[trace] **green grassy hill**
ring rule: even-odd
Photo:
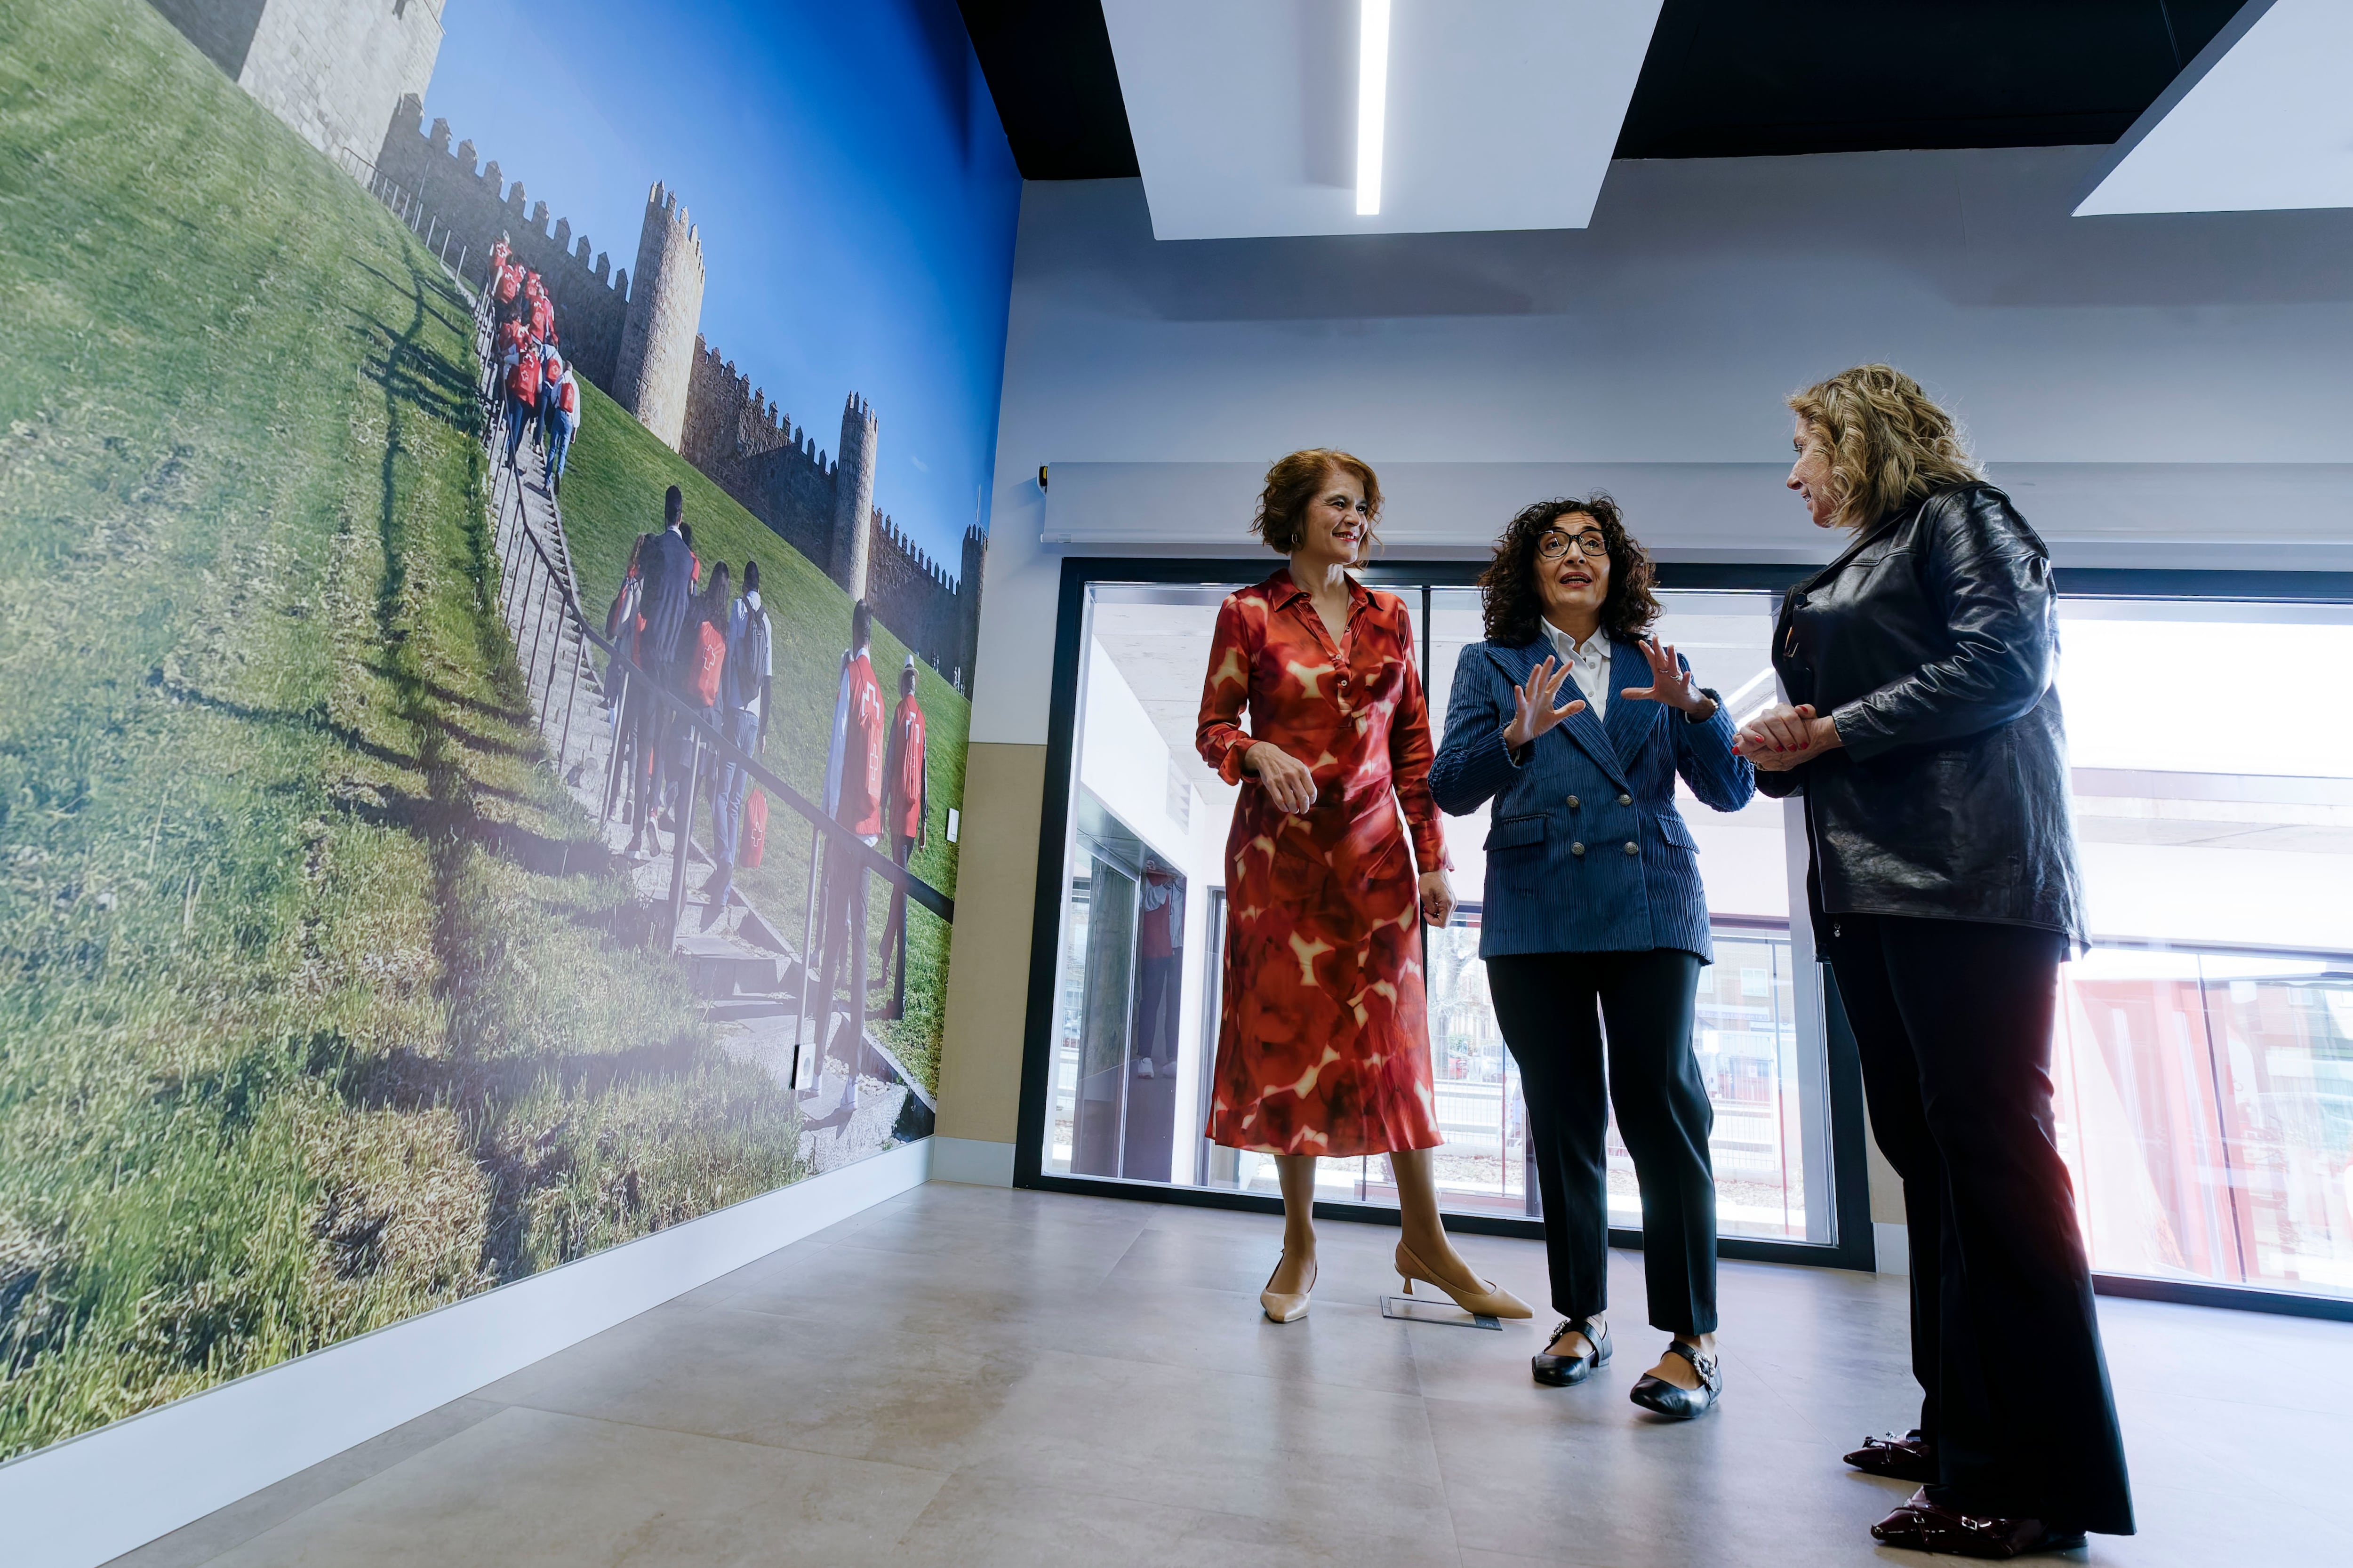
[[[663,496],[670,484],[680,485],[698,554],[707,564],[725,561],[739,582],[746,557],[759,561],[774,638],[775,671],[767,758],[770,766],[813,801],[821,801],[826,750],[852,606],[847,595],[826,574],[597,390],[583,384],[582,428],[567,465],[562,500],[566,531],[591,617],[598,623],[618,585],[635,537],[661,525]],[[931,841],[911,863],[914,873],[953,896],[957,854],[942,831],[946,807],[961,805],[970,704],[942,676],[920,660],[917,695],[926,717]],[[934,1092],[949,941],[947,925],[918,906],[911,906],[906,1018],[875,1026],[914,1073]],[[750,897],[798,943],[805,916],[808,830],[779,805],[772,813],[769,854],[762,868],[739,879]],[[877,620],[871,658],[888,706],[896,702],[897,676],[909,650]],[[870,921],[878,940],[887,913],[879,879],[871,894]]]
[[[622,945],[628,886],[543,763],[494,602],[467,308],[421,248],[357,186],[234,87],[141,0],[10,0],[0,68],[0,1458],[793,1179],[798,1127],[786,1094],[715,1048],[668,956]]]

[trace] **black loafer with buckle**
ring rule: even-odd
[[[1585,1381],[1594,1370],[1609,1362],[1611,1352],[1607,1325],[1596,1325],[1589,1318],[1561,1321],[1546,1344],[1556,1342],[1564,1335],[1572,1332],[1583,1334],[1591,1349],[1585,1355],[1563,1356],[1542,1352],[1531,1358],[1532,1374],[1536,1383],[1550,1386],[1571,1386]]]
[[[1678,1341],[1672,1341],[1666,1352],[1683,1357],[1692,1365],[1702,1382],[1698,1389],[1686,1389],[1646,1373],[1629,1392],[1630,1401],[1661,1415],[1681,1420],[1694,1419],[1714,1406],[1721,1394],[1723,1380],[1719,1362]]]
[[[1928,1501],[1925,1489],[1871,1528],[1873,1539],[1885,1545],[1934,1553],[1991,1560],[2008,1560],[2023,1555],[2076,1550],[2085,1545],[2084,1532],[2034,1519],[1972,1515]]]
[[[1846,1464],[1867,1474],[1923,1484],[1933,1484],[1939,1479],[1934,1446],[1916,1429],[1899,1436],[1894,1434],[1864,1438],[1862,1447],[1842,1456]]]

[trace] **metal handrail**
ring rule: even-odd
[[[583,639],[605,652],[626,678],[644,681],[644,693],[692,724],[699,742],[713,747],[723,761],[732,762],[828,837],[832,847],[850,855],[850,862],[881,876],[946,922],[953,923],[955,900],[868,844],[758,760],[709,726],[702,712],[669,690],[612,641],[596,632],[589,622],[565,574],[559,569],[523,508],[519,485],[513,491],[517,524],[562,594],[564,609]]]

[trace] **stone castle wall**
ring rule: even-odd
[[[505,181],[496,161],[480,169],[470,140],[452,150],[446,119],[424,129],[421,100],[438,55],[444,0],[150,0],[195,47],[323,153],[373,155],[376,170],[437,220],[435,243],[475,286],[485,282],[490,249],[504,235],[521,264],[540,273],[555,306],[560,346],[568,361],[850,594],[862,594],[884,625],[960,688],[968,690],[986,535],[966,529],[958,574],[925,556],[871,500],[880,426],[874,412],[853,394],[844,407],[838,458],[831,458],[697,333],[704,275],[699,238],[674,195],[654,186],[639,238],[636,283],[561,218]]]
[[[681,449],[705,278],[699,235],[676,194],[657,183],[650,188],[638,251],[635,289],[625,321],[612,395],[654,435],[675,450]]]
[[[477,173],[475,145],[469,140],[451,152],[448,122],[438,118],[427,135],[417,96],[404,96],[375,156],[378,173],[407,192],[457,236],[448,253],[452,264],[461,259],[468,282],[479,286],[485,281],[490,251],[502,234],[508,237],[520,264],[540,273],[556,310],[559,347],[581,375],[612,395],[629,295],[628,273],[611,269],[607,253],[595,253],[586,236],[575,237],[566,217],[550,223],[545,202],[529,205],[520,180],[508,186],[495,160]]]
[[[847,591],[855,592],[843,569],[853,558],[839,537],[841,465],[720,353],[698,338],[693,358],[681,449],[683,456]],[[974,528],[965,534],[960,579],[916,548],[888,516],[868,505],[864,595],[881,621],[935,668],[964,685],[977,635],[976,595],[986,537]],[[867,493],[871,497],[873,414],[854,395],[845,407],[844,430],[866,435]]]
[[[445,0],[152,0],[158,10],[243,89],[322,152],[338,159],[346,149],[366,158],[375,150],[404,94],[422,93],[432,74],[443,34],[441,16]]]

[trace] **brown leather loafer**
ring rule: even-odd
[[[2042,1520],[1970,1515],[1930,1502],[1923,1490],[1872,1527],[1871,1534],[1883,1544],[1927,1552],[1993,1560],[2007,1560],[2028,1554],[2073,1550],[2084,1546],[2084,1534],[2045,1524]]]
[[[1939,1478],[1933,1446],[1915,1429],[1900,1436],[1894,1434],[1865,1437],[1861,1447],[1843,1455],[1844,1463],[1868,1474],[1921,1484],[1934,1484]]]

